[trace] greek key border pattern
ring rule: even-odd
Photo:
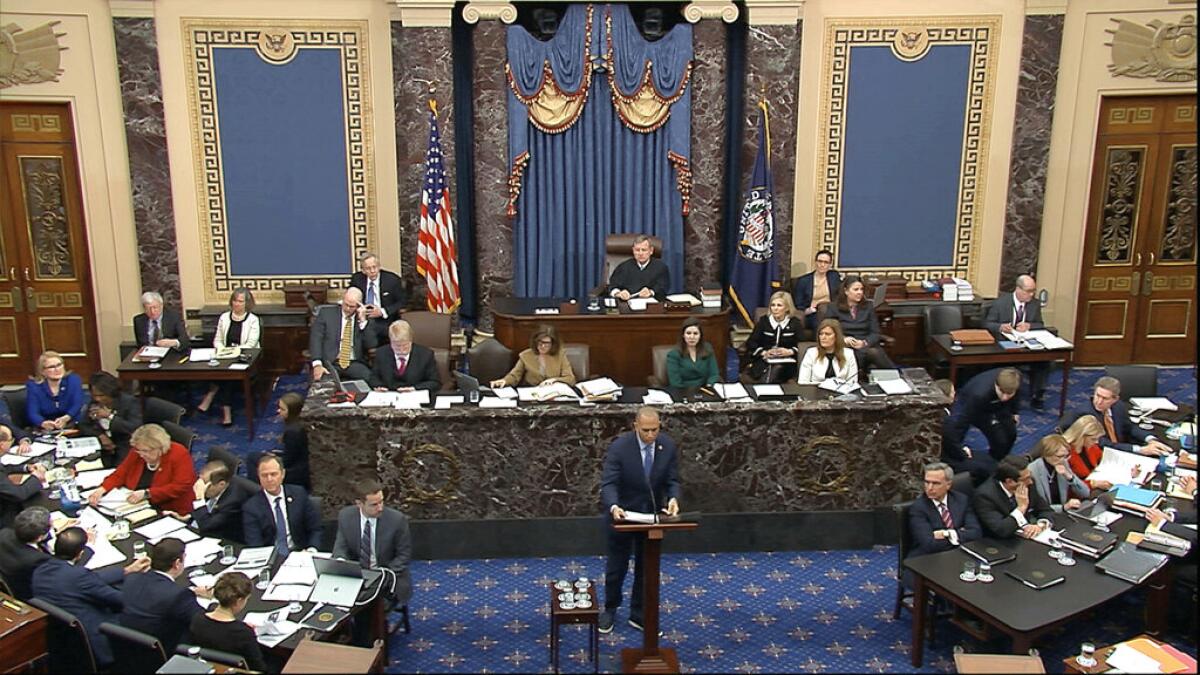
[[[297,48],[335,48],[341,52],[342,78],[349,205],[350,269],[360,255],[377,247],[373,120],[370,93],[369,53],[366,21],[280,21],[187,19],[182,20],[192,138],[192,154],[195,165],[206,302],[223,302],[232,289],[243,286],[255,292],[259,300],[282,300],[284,285],[326,283],[335,288],[348,285],[348,275],[250,276],[232,274],[229,257],[230,250],[213,60],[214,50],[224,47],[256,47],[263,31],[289,30]]]
[[[824,47],[826,63],[820,106],[820,134],[814,222],[814,250],[829,248],[837,256],[840,236],[846,105],[851,50],[857,46],[892,46],[899,30],[920,27],[927,31],[931,48],[940,45],[970,45],[971,51],[957,202],[953,260],[950,266],[929,267],[925,266],[878,268],[838,267],[844,271],[870,275],[903,277],[909,280],[935,279],[947,276],[966,278],[974,284],[979,254],[974,244],[980,236],[986,185],[986,171],[994,94],[994,74],[1001,17],[988,15],[944,19],[925,17],[905,17],[901,19],[827,19]]]

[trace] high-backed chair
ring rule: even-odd
[[[181,643],[176,647],[175,654],[182,656],[191,656],[191,649],[199,649],[197,656],[205,661],[212,663],[216,663],[246,670],[248,667],[244,657],[224,651],[194,646],[190,644]]]
[[[568,343],[561,346],[565,354],[570,363],[577,382],[586,380],[591,377],[590,370],[590,350],[588,345],[577,343]]]
[[[808,349],[818,345],[815,335],[801,322],[804,334],[802,340],[797,343],[798,354],[797,363],[801,360]],[[739,369],[743,374],[743,379],[748,382],[750,381],[746,372],[750,362],[745,343],[737,351],[739,362]],[[755,324],[770,311],[768,307],[759,307],[754,310],[752,316]],[[799,311],[791,315],[798,319],[803,319],[803,315]],[[823,312],[818,311],[817,316],[823,316]]]
[[[192,445],[197,434],[193,431],[182,426],[182,425],[168,421],[160,423],[170,436],[171,441],[181,444],[190,452]]]
[[[667,361],[668,355],[672,350],[676,348],[676,345],[656,345],[652,348],[653,374],[647,380],[649,386],[654,387],[665,387],[669,386],[669,377],[667,367]]]
[[[146,398],[143,417],[145,423],[158,423],[168,422],[179,424],[185,411],[184,407],[161,398],[151,396]]]
[[[893,620],[898,620],[902,609],[912,610],[916,601],[915,592],[906,588],[904,582],[904,568],[903,563],[913,546],[913,540],[908,527],[909,510],[914,502],[908,501],[891,506],[895,515],[898,532],[897,587],[893,616]],[[927,630],[927,638],[932,645],[936,615],[930,608],[927,614],[930,618]],[[932,604],[933,596],[931,592],[923,601]]]
[[[953,330],[964,328],[964,320],[960,306],[951,304],[930,304],[923,308],[925,331],[925,341],[928,345],[932,340],[933,336],[947,334]],[[939,352],[932,356],[935,368],[948,368],[948,359]]]
[[[410,311],[403,314],[402,318],[411,325],[414,342],[433,349],[443,349],[449,351],[451,344],[451,315],[426,311]]]
[[[515,362],[515,353],[494,338],[486,338],[476,343],[468,353],[471,375],[484,384],[503,377],[510,371]]]
[[[110,622],[104,622],[99,625],[100,632],[108,637],[114,657],[113,671],[127,673],[155,673],[166,661],[167,657],[161,641],[154,636]]]
[[[637,234],[622,233],[605,235],[605,265],[602,276],[592,294],[599,295],[607,293],[608,282],[613,271],[621,262],[632,257],[632,248],[634,240],[641,235]],[[650,236],[649,240],[653,248],[652,258],[662,258],[662,240],[658,237]]]
[[[26,391],[23,387],[19,389],[4,392],[0,395],[4,400],[9,410],[10,419],[14,426],[24,429],[30,429],[31,425],[28,419],[26,411],[27,405]]]
[[[1121,384],[1120,399],[1126,402],[1135,397],[1152,397],[1157,396],[1157,366],[1107,366],[1104,373],[1119,380]]]
[[[223,462],[229,469],[232,475],[237,475],[243,463],[242,458],[226,448],[219,446],[212,446],[209,451],[205,462],[219,461]]]
[[[442,349],[438,348],[433,350],[438,373],[441,383],[441,387],[439,391],[443,392],[452,390],[456,388],[456,381],[451,372],[450,365],[450,354],[448,349]],[[438,392],[431,392],[435,394]]]
[[[50,672],[72,672],[97,673],[97,666],[86,630],[80,621],[72,614],[44,600],[35,597],[29,600],[30,604],[45,612],[49,618],[49,623],[46,639],[48,650],[48,664]]]

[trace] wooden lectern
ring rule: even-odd
[[[661,544],[666,531],[691,530],[699,525],[694,522],[668,522],[649,524],[619,522],[612,525],[615,531],[625,533],[644,533],[645,539],[643,550],[643,647],[623,649],[621,654],[622,670],[626,673],[680,673],[678,660],[674,648],[659,648],[659,596]]]

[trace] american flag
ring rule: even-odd
[[[431,100],[429,143],[426,158],[425,182],[421,194],[420,221],[417,255],[417,271],[426,278],[427,292],[427,305],[430,311],[441,313],[451,313],[461,302],[458,280],[456,250],[449,189],[444,168],[435,104]]]

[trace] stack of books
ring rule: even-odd
[[[700,291],[702,307],[707,308],[720,309],[722,304],[722,296],[723,294],[721,286],[716,286],[704,285]]]
[[[1127,540],[1141,548],[1178,557],[1185,557],[1190,551],[1192,543],[1187,540],[1161,531],[1148,528],[1144,533],[1131,532],[1127,536]]]
[[[1064,546],[1092,559],[1098,559],[1112,549],[1117,544],[1118,536],[1112,533],[1100,531],[1083,522],[1073,522],[1057,536]]]
[[[1162,503],[1164,496],[1161,492],[1130,485],[1119,485],[1113,489],[1113,509],[1136,515],[1144,515],[1149,509],[1156,508]]]
[[[1120,542],[1112,552],[1097,563],[1096,568],[1111,576],[1116,577],[1134,584],[1140,584],[1164,565],[1168,559],[1168,555],[1147,550],[1140,549],[1135,545],[1128,542]]]

